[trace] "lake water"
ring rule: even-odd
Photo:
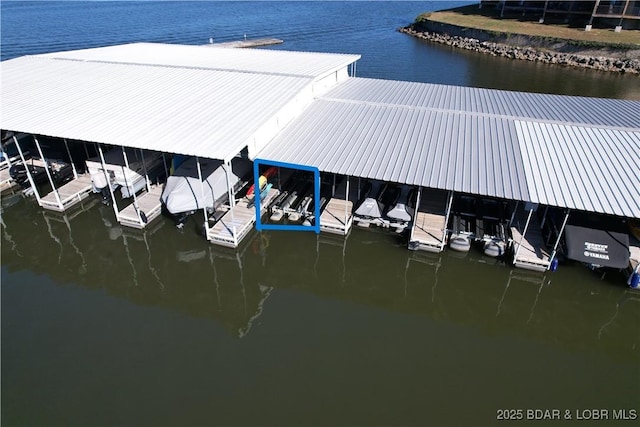
[[[562,420],[537,421],[544,425],[578,425],[591,410],[607,410],[607,420],[589,421],[590,425],[632,425],[634,421],[614,420],[622,409],[629,418],[640,410],[640,295],[625,289],[623,275],[611,271],[603,276],[577,264],[561,265],[557,272],[542,274],[513,269],[474,250],[464,256],[448,251],[436,255],[407,251],[406,240],[394,234],[356,229],[345,239],[290,232],[253,232],[236,252],[211,245],[197,234],[193,220],[181,233],[164,217],[143,233],[118,227],[111,210],[93,199],[72,215],[61,216],[38,208],[34,200],[15,196],[2,200],[1,278],[2,306],[2,426],[66,426],[113,425],[152,426],[266,425],[281,426],[390,425],[485,426],[519,424],[496,419],[507,410],[532,410],[561,410]],[[565,94],[640,99],[639,78],[493,58],[420,41],[395,31],[424,11],[442,8],[441,2],[1,2],[2,60],[22,55],[140,41],[194,44],[250,38],[277,37],[286,41],[276,49],[360,53],[358,76]]]

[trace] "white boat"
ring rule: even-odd
[[[167,180],[161,199],[167,211],[177,217],[178,227],[183,226],[188,215],[200,209],[214,210],[228,199],[228,185],[236,190],[244,184],[243,180],[249,175],[252,169],[252,164],[248,159],[234,158],[231,163],[231,170],[229,174],[229,182],[227,182],[227,174],[222,161],[210,159],[199,159],[202,181],[199,178],[196,158],[190,158],[182,163]]]
[[[108,185],[114,190],[120,188],[121,194],[123,198],[131,197],[136,193],[144,188],[146,184],[145,171],[152,179],[153,176],[163,172],[162,156],[161,153],[151,152],[142,152],[138,149],[130,148],[125,149],[127,159],[126,163],[121,148],[113,148],[104,154],[104,164],[102,163],[100,155],[86,160],[86,166],[91,178],[94,189],[94,192],[102,192],[104,197],[107,195]]]

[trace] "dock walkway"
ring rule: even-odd
[[[513,264],[517,267],[538,271],[546,271],[550,263],[550,253],[544,242],[539,221],[535,213],[531,217],[529,225],[523,237],[524,227],[526,223],[526,216],[521,215],[516,218],[510,228],[512,241]]]
[[[256,213],[254,204],[249,204],[248,200],[245,198],[237,202],[235,206],[226,213],[214,226],[209,229],[207,237],[212,243],[231,248],[237,248],[244,237],[248,234],[256,220]],[[261,216],[265,213],[271,203],[279,194],[279,190],[275,189],[271,189],[260,203],[261,211]]]
[[[58,212],[63,212],[79,203],[88,197],[92,192],[92,182],[89,174],[83,174],[47,194],[40,199],[40,203],[41,207]],[[56,190],[59,196],[60,202],[56,196]]]
[[[275,38],[262,38],[260,39],[248,39],[236,41],[215,43],[210,43],[209,46],[221,47],[230,48],[249,48],[272,45],[282,44],[283,40]]]
[[[20,186],[10,177],[9,171],[9,166],[0,170],[0,194],[4,194],[6,192],[10,192]]]
[[[163,186],[161,185],[153,185],[150,192],[146,192],[140,196],[137,196],[137,201],[138,209],[141,213],[139,216],[134,203],[131,204],[118,213],[118,222],[122,225],[138,229],[142,229],[144,228],[161,214],[161,197]]]
[[[445,192],[434,192],[424,191],[420,205],[414,216],[414,224],[411,229],[411,233],[409,241],[409,248],[422,250],[430,252],[441,252],[446,243],[447,231],[447,216],[446,218],[447,198]]]
[[[320,217],[320,230],[326,232],[334,234],[344,235],[348,234],[352,224],[352,214],[353,204],[350,200],[346,200],[335,197],[330,199]]]

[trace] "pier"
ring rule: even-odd
[[[40,204],[43,208],[59,212],[63,212],[79,203],[88,197],[92,192],[92,182],[89,174],[82,174],[56,189],[44,196],[40,200]]]
[[[248,39],[245,38],[244,40],[225,42],[214,43],[210,43],[209,46],[212,46],[228,48],[250,48],[273,45],[282,44],[284,41],[280,39],[274,38]]]
[[[613,217],[617,222],[640,217],[640,189],[637,185],[637,154],[640,150],[640,101],[562,96],[354,77],[360,55],[281,51],[266,49],[225,49],[277,43],[277,38],[195,46],[140,43],[22,57],[3,61],[3,125],[13,131],[102,145],[116,149],[85,162],[87,166],[102,171],[96,179],[119,179],[123,198],[134,197],[134,205],[114,214],[120,223],[139,229],[160,214],[160,186],[151,191],[148,169],[161,169],[164,153],[213,160],[227,166],[235,158],[293,164],[313,168],[326,178],[339,176],[379,183],[390,188],[419,190],[415,209],[405,210],[412,220],[388,218],[390,200],[380,212],[364,215],[360,223],[394,227],[399,234],[409,227],[408,248],[440,253],[453,232],[469,233],[470,240],[509,243],[514,266],[539,271],[550,269],[565,225],[559,228],[552,251],[545,246],[535,208],[541,207]],[[235,204],[234,191],[227,175],[228,211],[210,228],[205,224],[208,241],[236,248],[256,220],[254,208],[241,199]],[[348,235],[361,190],[349,192],[347,178],[345,191],[324,191],[327,202],[318,220],[321,232]],[[514,216],[509,227],[503,218],[474,211],[452,212],[453,195],[483,202],[528,205]],[[75,184],[61,187],[38,202],[47,209],[62,210],[89,194],[89,182],[74,172]],[[143,151],[156,153],[132,168],[137,174],[128,174],[127,150],[132,158]],[[273,190],[262,203],[263,212],[279,192]],[[73,97],[60,88],[74,88]],[[144,186],[149,192],[135,199]],[[294,217],[301,212],[282,210]],[[187,188],[188,198],[195,191]]]

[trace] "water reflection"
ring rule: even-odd
[[[237,252],[209,244],[192,230],[178,232],[164,218],[145,231],[122,228],[116,224],[109,209],[91,202],[77,212],[62,215],[38,210],[30,200],[21,200],[2,214],[2,263],[9,273],[28,270],[47,275],[61,285],[74,284],[103,291],[143,306],[155,306],[177,311],[193,317],[215,319],[234,337],[243,338],[253,330],[274,292],[289,289],[335,300],[342,300],[391,312],[421,315],[439,322],[450,322],[471,327],[484,334],[527,337],[565,347],[604,352],[625,360],[635,360],[639,357],[637,295],[627,296],[619,277],[599,277],[578,265],[547,274],[532,273],[510,268],[473,250],[460,259],[460,254],[451,250],[436,254],[407,251],[405,237],[398,234],[355,229],[345,239],[323,234],[280,232],[251,233]]]

